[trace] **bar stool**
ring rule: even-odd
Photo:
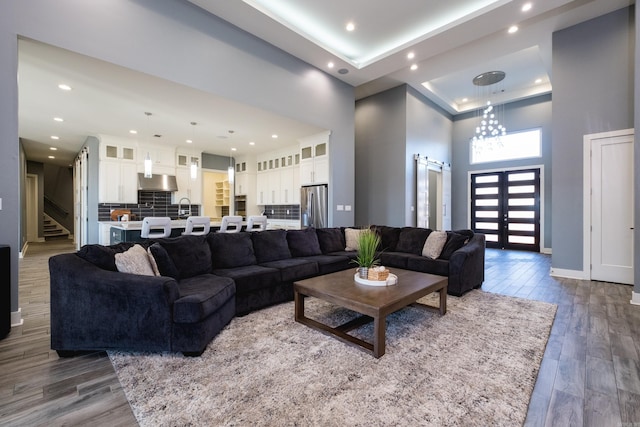
[[[267,217],[265,216],[249,216],[246,231],[262,231],[266,229],[267,223]]]
[[[210,217],[206,216],[190,216],[187,218],[185,230],[181,235],[205,235],[209,233],[210,229]],[[194,226],[198,230],[194,232]]]
[[[219,232],[224,233],[236,233],[241,231],[242,224],[242,216],[223,216],[221,226]]]
[[[144,217],[142,225],[141,238],[163,238],[170,237],[171,233],[171,221],[170,217]]]

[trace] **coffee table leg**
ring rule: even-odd
[[[440,310],[440,314],[442,315],[446,314],[447,309],[446,305],[447,297],[447,286],[445,286],[445,287],[439,290],[440,302],[439,306]]]
[[[378,316],[374,318],[374,332],[373,353],[374,357],[379,358],[385,354],[385,342],[386,316]]]
[[[304,296],[302,295],[298,292],[294,290],[294,319],[297,320],[304,318]]]

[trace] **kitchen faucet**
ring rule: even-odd
[[[179,201],[178,206],[178,217],[189,216],[191,215],[191,203],[190,199],[186,197],[182,197]],[[187,210],[183,210],[182,207],[182,201],[185,200],[188,202],[189,209]]]

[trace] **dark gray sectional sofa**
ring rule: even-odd
[[[123,243],[111,246],[86,245],[76,253],[58,255],[50,258],[51,314],[51,346],[62,356],[74,355],[76,351],[120,349],[139,351],[170,351],[193,355],[201,354],[206,346],[235,315],[242,315],[274,304],[293,300],[293,281],[356,267],[351,261],[357,253],[346,250],[344,228],[307,229],[299,230],[269,230],[260,232],[210,233],[206,236],[186,236],[142,242],[155,261],[161,276],[148,276],[118,272],[115,263],[115,254],[127,251],[134,243]],[[484,236],[470,231],[448,232],[447,242],[440,258],[434,260],[421,256],[422,248],[431,230],[411,227],[372,226],[381,237],[381,263],[386,266],[413,270],[449,276],[449,294],[458,295],[481,285],[484,279]]]

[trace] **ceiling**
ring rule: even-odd
[[[188,0],[194,4],[251,33],[355,87],[356,100],[405,83],[411,86],[453,115],[475,109],[490,96],[494,105],[552,92],[551,41],[553,32],[633,4],[633,0],[400,0],[394,2],[379,0],[240,0],[234,1]],[[69,165],[88,135],[108,134],[145,143],[189,146],[211,154],[230,155],[232,147],[237,149],[234,155],[268,151],[280,146],[295,144],[298,138],[319,132],[319,128],[98,60],[29,40],[19,40],[19,131],[29,160]],[[471,83],[475,76],[491,70],[505,71],[506,79],[482,91]],[[56,87],[62,81],[74,88],[65,92]],[[519,27],[513,35],[507,31],[513,24]],[[354,23],[354,31],[345,30],[348,22]],[[522,11],[526,2],[531,4],[530,10]],[[61,117],[65,122],[54,122],[53,117]],[[129,129],[139,130],[137,135],[130,135]],[[51,135],[59,136],[60,140],[50,140]],[[144,115],[145,110],[152,113],[149,119]]]

